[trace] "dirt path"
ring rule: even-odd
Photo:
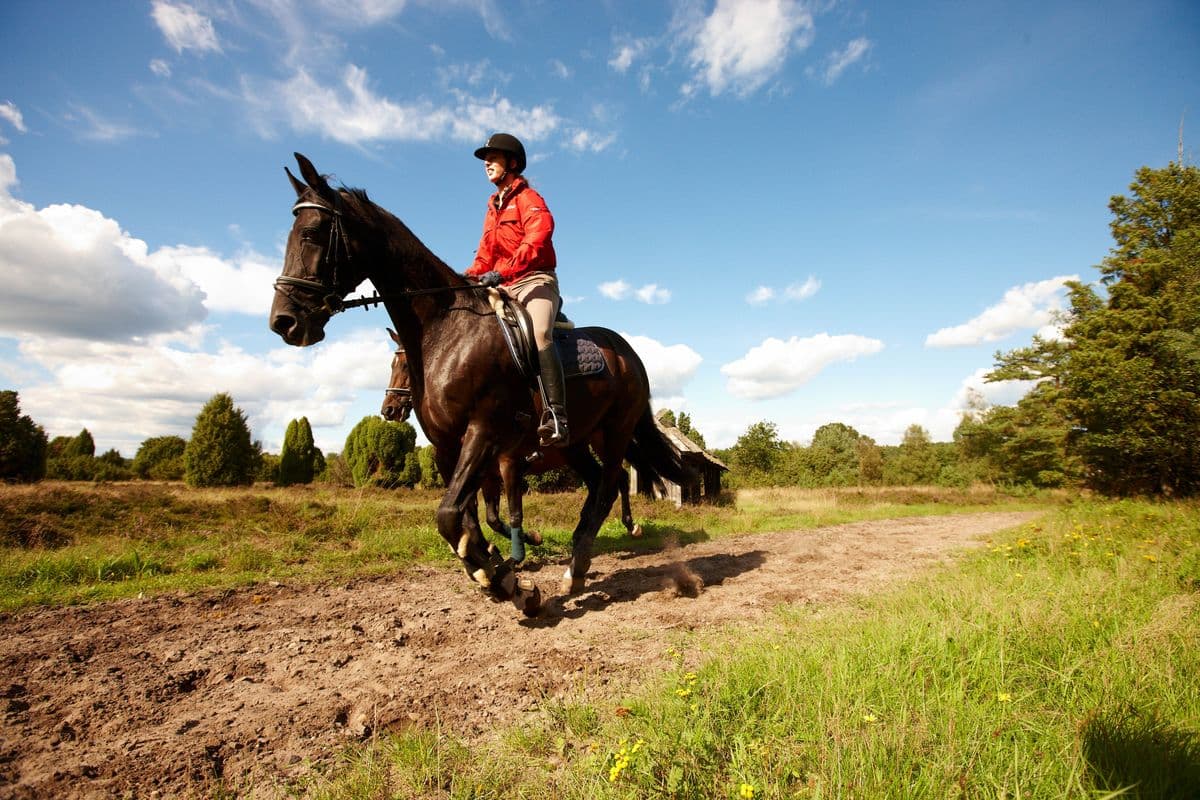
[[[646,668],[661,668],[677,631],[757,620],[780,603],[824,603],[907,576],[978,542],[987,533],[1027,522],[1032,513],[985,513],[857,523],[808,531],[754,535],[645,554],[621,553],[596,557],[586,592],[576,597],[552,600],[541,617],[526,621],[508,604],[488,601],[456,570],[421,570],[390,578],[314,587],[266,586],[228,593],[126,601],[0,617],[0,691],[6,715],[0,731],[0,798],[202,797],[218,776],[234,787],[255,786],[267,797],[281,780],[297,776],[347,743],[388,727],[435,723],[468,738],[514,722],[548,698],[586,686],[632,681]],[[671,577],[681,566],[701,579],[705,588],[695,597],[678,594]],[[550,566],[531,574],[545,592],[554,593],[561,568]]]

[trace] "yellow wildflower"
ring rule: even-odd
[[[996,699],[998,702],[1005,703],[1011,702],[1012,697],[1010,693],[1004,692],[998,692],[996,695]]]
[[[746,800],[751,800],[755,797],[756,791],[755,786],[745,783],[741,783],[738,795]]]

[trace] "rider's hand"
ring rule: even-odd
[[[498,271],[492,270],[478,277],[478,281],[481,286],[488,287],[495,287],[500,285],[502,281],[502,277]]]

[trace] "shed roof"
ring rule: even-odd
[[[723,470],[728,471],[729,467],[697,445],[676,427],[664,425],[660,418],[662,412],[655,416],[655,422],[658,428],[681,453],[688,454],[698,454],[707,461]]]

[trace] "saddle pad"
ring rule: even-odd
[[[598,345],[591,339],[575,330],[555,330],[554,337],[566,379],[603,372],[605,365],[603,355]]]

